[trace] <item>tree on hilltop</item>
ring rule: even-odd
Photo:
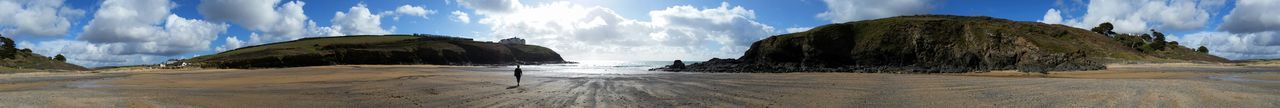
[[[1111,35],[1116,33],[1112,31],[1114,28],[1114,27],[1111,23],[1107,22],[1103,22],[1105,23],[1102,23],[1098,26],[1091,29],[1091,31],[1093,31],[1097,33],[1110,36]]]
[[[1165,39],[1165,35],[1153,29],[1151,31],[1153,32],[1152,35],[1154,39],[1152,43],[1151,42],[1152,46],[1151,47],[1156,50],[1162,50],[1166,47],[1168,43]]]
[[[1204,53],[1208,53],[1210,51],[1206,48],[1208,47],[1202,46],[1201,46],[1195,50],[1198,52]]]
[[[65,55],[64,57],[62,54],[58,54],[53,58],[56,60],[64,62],[66,61]]]
[[[9,38],[4,37],[0,34],[0,44],[0,59],[10,59],[15,58],[18,51],[15,46],[15,44],[13,40]]]

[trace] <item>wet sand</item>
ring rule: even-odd
[[[1211,64],[1128,64],[1110,66],[1106,71],[1057,72],[1047,75],[1002,71],[983,73],[949,74],[800,73],[762,74],[723,73],[680,73],[660,72],[633,74],[597,74],[552,72],[548,70],[526,69],[524,83],[516,87],[508,67],[478,67],[411,65],[361,65],[242,70],[236,69],[127,71],[92,73],[34,73],[0,74],[0,107],[305,107],[531,107],[823,107],[1233,107],[1237,108],[1260,107],[1280,107],[1280,66],[1238,66]]]

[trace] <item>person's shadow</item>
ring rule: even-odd
[[[514,86],[510,86],[505,89],[512,89],[520,87],[518,86],[520,85],[516,85]]]

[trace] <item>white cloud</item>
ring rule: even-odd
[[[234,49],[240,47],[299,39],[309,37],[376,34],[389,34],[395,29],[388,30],[381,27],[382,14],[373,14],[363,3],[353,7],[347,12],[335,12],[335,16],[331,21],[332,26],[319,26],[305,15],[303,7],[307,3],[300,1],[282,2],[278,0],[208,0],[202,2],[198,8],[201,14],[215,21],[228,21],[254,31],[250,34],[248,39],[240,39],[232,37],[225,38],[228,43],[235,42],[239,45],[224,45],[214,49],[225,50]],[[387,11],[382,13],[396,13],[407,15],[420,16],[424,18],[436,11],[408,5],[404,5],[393,11]],[[238,8],[224,8],[226,7],[240,7]]]
[[[9,34],[12,36],[62,36],[66,34],[71,26],[70,20],[76,19],[86,13],[82,10],[72,8],[63,4],[64,0],[5,0],[0,2],[0,17],[0,33]]]
[[[88,67],[112,66],[145,64],[151,64],[160,62],[166,60],[176,58],[172,56],[147,55],[143,54],[126,54],[128,55],[115,54],[115,48],[119,48],[120,45],[126,45],[117,43],[113,44],[96,44],[83,41],[69,40],[53,40],[51,41],[44,41],[37,43],[26,42],[26,41],[19,42],[18,47],[28,48],[33,50],[36,53],[47,56],[62,54],[68,58],[67,62],[78,65]]]
[[[408,5],[404,5],[399,7],[395,10],[395,12],[403,15],[407,15],[418,16],[425,19],[428,18],[426,15],[438,13],[434,10],[429,10],[423,7],[414,6]],[[398,15],[397,18],[398,20]]]
[[[298,39],[307,37],[324,36],[333,36],[326,31],[318,31],[321,30],[329,30],[325,27],[317,27],[314,21],[310,20],[304,13],[303,7],[307,3],[299,1],[282,2],[278,0],[206,0],[199,4],[198,11],[208,19],[214,21],[227,21],[256,32],[251,35],[252,40],[246,41],[240,40],[237,42],[244,42],[245,46]],[[234,47],[230,47],[226,49],[234,49]],[[227,7],[238,7],[236,8],[225,8]]]
[[[1241,0],[1235,3],[1235,7],[1230,13],[1223,17],[1223,24],[1219,26],[1218,31],[1214,32],[1200,32],[1187,35],[1179,39],[1180,44],[1190,47],[1197,47],[1203,45],[1210,49],[1211,54],[1234,60],[1249,59],[1269,59],[1280,58],[1280,33],[1280,16],[1275,15],[1280,13],[1276,11],[1275,7],[1280,7],[1280,1],[1266,0]]]
[[[464,12],[460,11],[454,11],[451,13],[454,17],[451,19],[454,21],[461,22],[465,24],[466,23],[470,23],[471,21],[471,20],[468,14]]]
[[[290,9],[294,7],[275,8],[280,2],[280,0],[204,0],[196,7],[199,13],[205,16],[206,19],[212,21],[227,21],[255,30],[267,30],[280,25],[278,22],[282,22],[286,15],[302,14],[301,11],[295,11],[298,13],[282,13],[283,9]],[[301,19],[305,20],[306,16],[302,16]],[[302,5],[300,2],[298,6]]]
[[[524,8],[524,5],[518,0],[457,0],[457,3],[466,7],[474,10],[478,14],[504,14]]]
[[[1277,32],[1269,31],[1264,32],[1248,33],[1237,34],[1226,32],[1202,32],[1190,34],[1183,37],[1179,41],[1181,45],[1194,48],[1203,45],[1210,49],[1211,54],[1234,60],[1249,59],[1265,59],[1280,58],[1280,44],[1280,35],[1277,35]]]
[[[1048,24],[1061,24],[1062,22],[1061,12],[1055,9],[1049,9],[1044,16],[1043,19],[1038,21],[1039,22],[1045,23]]]
[[[788,33],[792,33],[808,31],[809,30],[813,28],[811,27],[801,27],[797,28],[788,28],[784,30]]]
[[[1175,31],[1196,30],[1202,28],[1207,24],[1212,11],[1221,8],[1222,0],[1175,0],[1171,1],[1159,0],[1100,0],[1098,1],[1091,1],[1088,5],[1086,14],[1082,17],[1075,17],[1079,19],[1063,19],[1061,12],[1054,9],[1047,11],[1045,17],[1040,21],[1048,23],[1054,22],[1079,28],[1091,28],[1103,22],[1111,22],[1115,27],[1115,31],[1121,33],[1145,33],[1152,29],[1157,29],[1161,31]]]
[[[1247,33],[1269,31],[1280,31],[1280,15],[1280,11],[1276,8],[1280,6],[1280,1],[1274,0],[1239,0],[1237,3],[1235,8],[1227,15],[1223,17],[1224,21],[1222,25],[1217,29],[1234,33]]]
[[[373,14],[369,10],[364,4],[359,4],[356,6],[350,8],[348,12],[336,12],[331,22],[333,24],[332,28],[344,34],[349,35],[371,35],[388,34],[392,32],[387,30],[381,27],[381,19],[382,15]]]
[[[158,34],[154,35],[155,39],[140,43],[134,47],[129,47],[118,51],[128,51],[135,48],[142,48],[134,50],[138,53],[145,54],[174,55],[184,53],[194,52],[207,50],[213,40],[216,40],[217,35],[225,31],[229,27],[226,24],[212,23],[201,20],[183,18],[176,15],[169,15],[164,24],[164,31],[157,31]],[[130,54],[126,52],[125,54]]]
[[[611,9],[600,7],[588,7],[562,2],[554,2],[535,6],[484,7],[488,9],[512,9],[506,12],[499,13],[492,11],[477,14],[483,17],[477,23],[489,25],[496,38],[518,37],[525,38],[532,44],[546,46],[562,53],[567,59],[626,60],[667,60],[672,58],[695,59],[708,59],[712,57],[738,57],[750,43],[770,35],[778,34],[773,27],[756,22],[754,11],[737,6],[731,6],[727,3],[723,3],[718,7],[701,9],[690,6],[675,6],[649,12],[650,21],[641,21],[620,16]],[[459,4],[472,4],[471,8],[478,4],[471,1],[458,1]],[[512,3],[497,3],[502,4],[519,4],[517,0]]]
[[[932,8],[928,3],[932,1],[924,0],[823,0],[827,5],[828,11],[818,14],[817,17],[822,19],[831,21],[833,23],[839,23],[862,20],[883,18],[904,15],[925,14]]]
[[[187,19],[173,14],[168,11],[176,5],[168,1],[160,0],[109,0],[104,2],[96,14],[94,19],[89,22],[81,36],[76,38],[95,44],[113,44],[104,46],[109,46],[111,53],[125,55],[134,54],[157,55],[175,55],[192,52],[207,50],[210,43],[221,33],[227,29],[227,24],[212,23],[196,19]]]
[[[225,24],[207,22],[203,20],[182,18],[168,11],[177,5],[165,0],[105,0],[92,18],[84,28],[84,32],[75,40],[63,40],[63,39],[33,43],[24,41],[19,43],[19,47],[30,48],[35,52],[44,55],[51,55],[62,54],[70,58],[68,62],[79,65],[91,67],[121,65],[129,65],[155,63],[187,53],[207,50],[212,42],[217,36],[229,27]]]
[[[225,43],[221,46],[216,47],[215,50],[219,52],[230,50],[238,48],[245,46],[246,43],[243,41],[234,36],[229,36],[224,39]]]
[[[734,6],[731,8],[727,2],[722,2],[720,7],[704,9],[698,9],[691,6],[679,6],[669,7],[663,10],[654,11],[650,11],[650,15],[652,22],[656,25],[660,25],[667,26],[667,29],[689,33],[694,36],[701,35],[705,38],[718,39],[719,44],[730,46],[742,46],[745,51],[745,46],[749,45],[753,42],[768,36],[778,34],[773,27],[759,23],[755,21],[755,14],[753,10],[748,10],[739,6]],[[695,32],[708,32],[706,33],[693,33]]]

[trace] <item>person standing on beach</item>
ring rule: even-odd
[[[522,70],[521,70],[519,65],[516,65],[516,67],[518,68],[514,69],[514,77],[515,77],[517,82],[517,86],[521,85],[520,84],[520,80],[522,75]]]

